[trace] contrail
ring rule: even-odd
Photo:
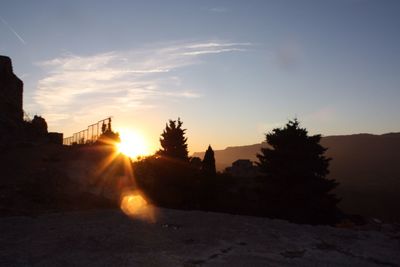
[[[27,45],[26,44],[25,40],[12,28],[0,15],[0,19],[5,26],[18,38],[23,45]]]

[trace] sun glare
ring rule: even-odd
[[[149,149],[145,139],[143,136],[136,132],[131,130],[121,130],[119,131],[121,142],[115,145],[117,146],[119,152],[133,159],[133,158],[137,158],[139,156],[144,156],[149,154]]]

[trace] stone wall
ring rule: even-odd
[[[23,102],[23,83],[13,72],[12,63],[10,58],[5,56],[0,56],[0,146],[8,146],[26,142],[40,144],[45,144],[52,143],[62,145],[63,133],[53,133],[49,134],[47,128],[47,124],[44,118],[35,115],[32,121],[24,121]]]
[[[0,56],[0,122],[2,125],[7,127],[18,126],[22,123],[23,119],[23,83],[13,72],[11,60],[9,57],[4,56]]]

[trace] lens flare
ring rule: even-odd
[[[155,216],[154,209],[140,192],[127,192],[122,194],[120,207],[123,212],[127,215],[133,218],[137,218],[148,222],[155,223]]]

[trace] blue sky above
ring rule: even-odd
[[[146,135],[155,150],[158,146],[158,138],[167,120],[181,117],[186,128],[191,152],[203,150],[210,144],[215,148],[260,142],[264,139],[264,133],[296,116],[311,133],[320,133],[324,135],[357,133],[361,132],[380,133],[399,131],[400,97],[400,3],[396,1],[342,0],[328,1],[139,1],[2,1],[0,12],[0,53],[13,59],[14,71],[24,82],[24,108],[28,113],[44,115],[51,130],[64,132],[67,136],[108,115],[114,115],[115,126],[133,128]]]

